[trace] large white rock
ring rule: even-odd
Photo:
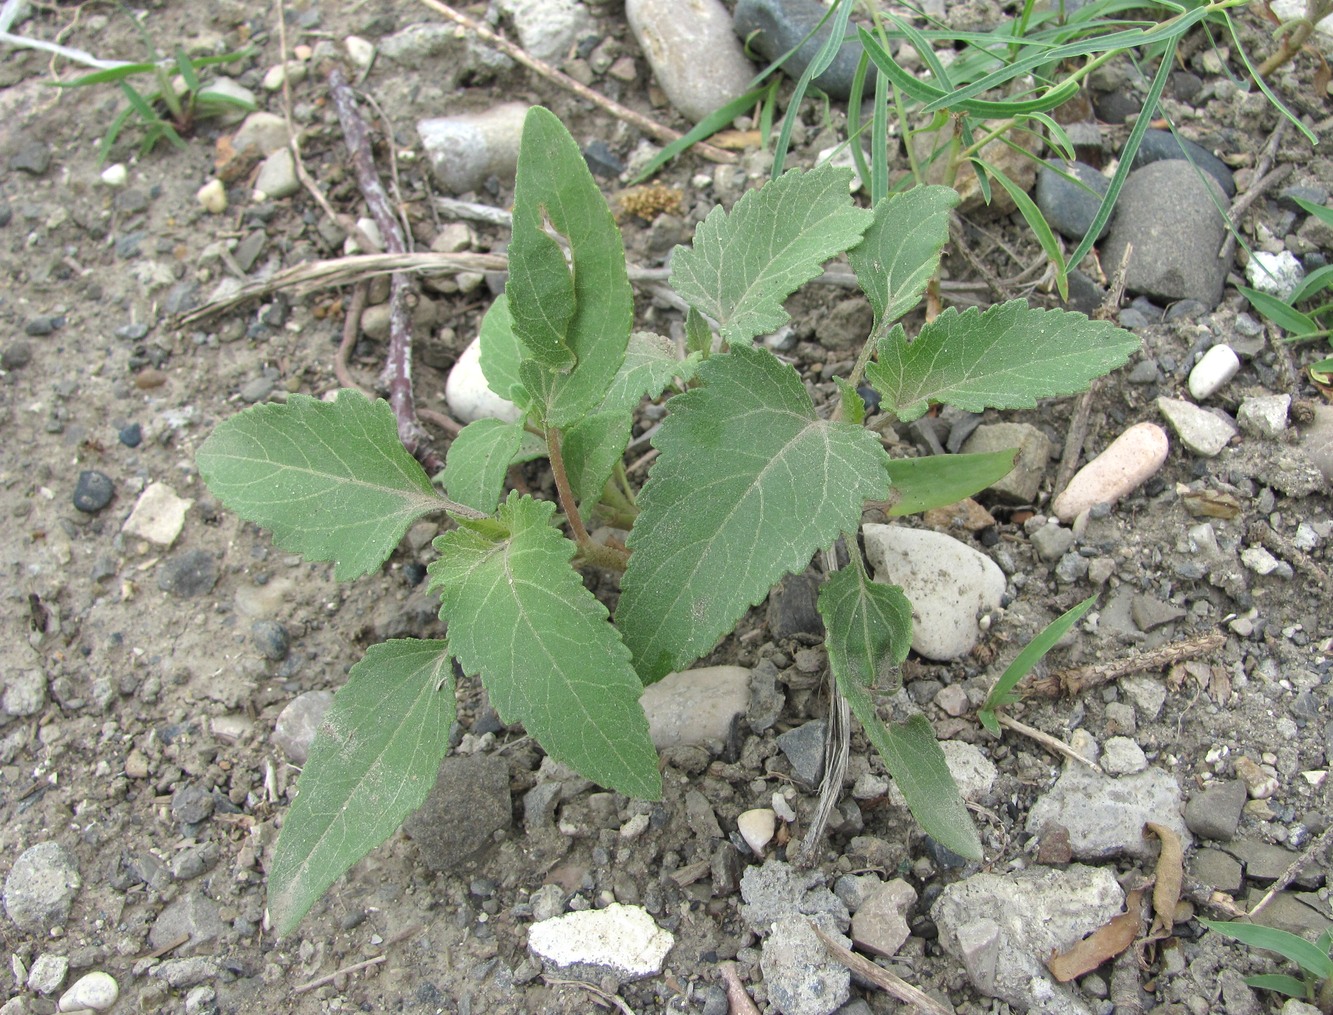
[[[1188,380],[1188,387],[1191,395],[1196,401],[1201,401],[1211,396],[1236,375],[1240,368],[1239,358],[1233,349],[1224,343],[1220,343],[1209,349],[1191,371]]]
[[[534,923],[529,932],[529,948],[538,957],[559,968],[610,970],[624,980],[636,980],[658,974],[674,942],[673,934],[658,927],[644,908],[614,903],[603,909],[579,911]]]
[[[945,661],[963,656],[976,645],[980,631],[978,618],[999,608],[1006,584],[1004,574],[992,560],[956,539],[942,533],[883,524],[865,524],[862,530],[868,558],[875,571],[875,580],[901,586],[911,604],[913,621],[912,649],[930,659]]]
[[[658,84],[673,106],[686,117],[697,122],[745,92],[757,68],[746,58],[732,26],[731,16],[720,0],[626,0],[625,13],[632,32],[648,60]]]
[[[651,739],[658,749],[694,745],[723,744],[728,740],[733,722],[747,711],[750,689],[750,669],[738,666],[713,666],[672,673],[646,688],[640,700],[647,715]]]
[[[494,393],[489,386],[480,364],[480,336],[469,344],[451,369],[446,382],[446,400],[453,415],[461,422],[468,423],[485,418],[493,418],[508,422],[517,421],[522,415],[522,411],[513,403]]]
[[[83,1010],[106,1011],[114,1006],[119,996],[119,988],[116,980],[106,972],[95,971],[84,975],[71,986],[62,997],[59,1003],[59,1012],[67,1012]]]

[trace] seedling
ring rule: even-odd
[[[991,484],[1012,468],[1013,453],[893,461],[868,427],[857,384],[867,380],[898,419],[915,420],[940,401],[969,409],[1033,407],[1039,399],[1073,392],[1126,361],[1139,342],[1111,324],[1013,301],[982,312],[946,310],[909,340],[899,319],[916,306],[939,261],[957,194],[945,187],[921,187],[861,210],[849,198],[850,171],[826,166],[785,174],[699,224],[693,247],[675,251],[670,285],[690,304],[683,351],[661,336],[632,331],[633,303],[621,237],[577,145],[553,114],[537,106],[528,113],[518,163],[508,284],[481,324],[481,367],[492,390],[520,407],[522,420],[472,422],[454,439],[440,477],[446,498],[398,441],[390,407],[344,390],[330,403],[294,394],[287,403],[256,406],[219,425],[197,453],[201,475],[225,506],[271,530],[276,544],[334,566],[337,579],[376,571],[417,518],[447,513],[456,526],[436,539],[429,588],[439,594],[448,640],[385,642],[354,666],[314,741],[269,871],[269,908],[279,933],[287,933],[338,875],[390,835],[425,798],[444,754],[455,710],[453,662],[480,678],[502,720],[522,723],[548,754],[601,785],[643,799],[660,795],[658,761],[639,699],[643,687],[707,654],[785,574],[803,571],[814,554],[857,532],[868,502],[895,516],[954,501]],[[953,852],[979,859],[981,845],[926,718],[886,726],[876,712],[871,690],[892,690],[910,643],[911,609],[900,588],[872,582],[858,553],[827,577],[818,599],[833,677],[927,832]],[[797,371],[752,341],[788,321],[782,302],[845,251],[875,314],[874,327],[830,414],[819,412]],[[621,464],[639,403],[666,395],[669,412],[653,442],[659,454],[644,487],[634,490]],[[502,489],[511,462],[548,457],[559,504]],[[579,578],[578,565],[623,572],[615,620]],[[589,534],[599,516],[629,528],[625,543]]]
[[[228,94],[209,89],[198,76],[201,69],[246,59],[251,51],[245,50],[208,57],[191,57],[178,45],[171,60],[163,59],[148,33],[134,20],[150,58],[148,62],[122,64],[92,72],[68,82],[54,82],[57,88],[78,88],[110,83],[118,84],[129,104],[112,120],[99,146],[98,164],[105,162],[114,143],[129,122],[137,116],[144,131],[139,153],[141,157],[151,152],[163,138],[181,150],[187,146],[181,135],[189,133],[197,120],[215,117],[236,110],[254,112],[254,104]],[[129,79],[149,75],[153,88],[141,92]]]
[[[1246,977],[1245,982],[1252,987],[1273,991],[1315,1004],[1324,1015],[1333,1015],[1333,929],[1325,930],[1314,943],[1289,932],[1260,925],[1236,922],[1224,923],[1200,919],[1200,923],[1210,930],[1255,949],[1273,952],[1296,964],[1302,974],[1298,977],[1287,974],[1263,974]]]

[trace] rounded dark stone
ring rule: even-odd
[[[9,371],[16,370],[28,365],[32,357],[32,350],[31,343],[21,340],[16,340],[0,354],[0,368]]]
[[[56,330],[64,325],[64,316],[42,315],[31,317],[25,324],[25,334],[32,337],[38,337],[50,335]]]
[[[136,422],[127,425],[120,429],[118,435],[120,441],[125,447],[136,448],[142,443],[142,425]]]
[[[829,22],[810,35],[828,11],[818,0],[741,0],[736,7],[733,19],[734,30],[750,49],[771,61],[796,46],[796,50],[783,65],[783,71],[794,78],[802,74],[819,53],[832,30]],[[848,99],[862,49],[853,27],[849,24],[847,36],[831,65],[813,80],[814,86],[836,99]],[[877,72],[872,63],[866,79],[867,94],[872,94]]]
[[[79,474],[73,496],[74,506],[80,511],[87,513],[95,513],[106,507],[111,500],[114,493],[113,481],[103,473],[92,470],[83,470]]]
[[[160,589],[183,598],[189,598],[211,591],[218,577],[218,566],[212,555],[203,550],[192,550],[165,562],[158,570],[157,582]]]
[[[617,178],[624,168],[623,163],[603,141],[596,139],[589,143],[583,151],[584,158],[591,172],[598,176],[606,178]]]
[[[207,819],[213,814],[215,802],[211,793],[198,783],[189,783],[179,789],[173,794],[170,807],[173,820],[186,825],[197,824]]]
[[[286,658],[290,645],[290,639],[287,631],[282,624],[271,620],[257,620],[252,624],[251,631],[252,640],[263,656],[272,661],[279,662]]]

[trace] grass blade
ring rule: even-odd
[[[979,711],[979,717],[985,726],[998,734],[999,728],[994,716],[996,710],[1021,699],[1013,689],[1092,606],[1096,600],[1095,594],[1077,605],[1055,620],[1027,644],[1009,665],[991,690]]]

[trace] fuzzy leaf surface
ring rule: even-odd
[[[896,327],[877,344],[877,361],[868,366],[866,376],[884,398],[884,407],[906,422],[923,416],[932,401],[947,403],[975,413],[990,408],[1031,408],[1042,398],[1064,395],[1084,389],[1090,381],[1123,365],[1139,346],[1138,338],[1108,322],[1092,321],[1081,313],[1031,308],[1022,300],[1013,300],[981,312],[974,308],[961,313],[950,307],[923,328],[910,344],[901,327]]]
[[[598,406],[622,363],[632,324],[632,293],[627,274],[622,240],[612,215],[578,147],[558,118],[542,107],[532,107],[526,117],[517,170],[507,295],[514,332],[526,352],[518,373],[546,425],[567,426]],[[565,238],[569,247],[568,265],[562,248],[548,231],[548,227]]]
[[[916,305],[939,264],[942,249],[948,240],[950,215],[960,198],[954,188],[934,185],[917,187],[904,193],[883,198],[874,209],[874,220],[860,244],[850,250],[847,254],[860,286],[874,310],[876,326],[882,328],[892,323]]]
[[[668,416],[653,443],[661,453],[639,497],[640,513],[627,543],[634,551],[623,579],[617,621],[645,682],[651,682],[705,654],[786,573],[803,569],[814,552],[858,525],[863,500],[882,499],[888,490],[887,456],[876,437],[859,426],[820,419],[797,373],[766,350],[741,345],[701,363],[697,376],[704,385],[670,400]]]
[[[661,789],[656,755],[639,698],[643,685],[630,665],[629,652],[608,620],[606,610],[569,564],[576,547],[548,523],[556,505],[511,493],[494,520],[460,521],[460,527],[435,539],[440,557],[428,566],[432,590],[441,594],[441,616],[449,626],[450,647],[465,671],[479,674],[501,719],[507,723],[520,722],[550,755],[601,785],[640,798],[657,799]]]
[[[827,628],[826,647],[835,679],[853,681],[864,687],[874,686],[904,661],[910,649],[912,626],[911,606],[900,587],[871,581],[860,566],[845,566],[828,576],[819,591],[818,608]]]
[[[524,430],[522,422],[506,422],[494,419],[480,419],[466,425],[451,442],[441,479],[450,498],[489,515],[495,511],[502,493],[507,470],[519,449]]]
[[[849,681],[839,685],[851,708],[903,795],[913,815],[924,831],[939,843],[960,856],[976,861],[983,857],[978,835],[928,719],[919,713],[904,721],[885,724],[879,718],[872,699],[864,688]]]
[[[530,398],[520,379],[520,366],[523,356],[523,350],[514,331],[506,294],[501,294],[492,303],[483,318],[479,333],[481,369],[489,388],[496,394],[526,409],[530,404]]]
[[[402,446],[391,408],[382,400],[370,401],[357,392],[344,388],[333,403],[294,393],[285,404],[256,405],[219,424],[199,449],[196,460],[205,482],[222,503],[244,518],[272,531],[274,543],[314,561],[335,561],[335,578],[345,581],[376,571],[416,520],[445,506],[422,468]]]
[[[644,397],[655,398],[677,377],[684,382],[692,378],[701,359],[701,353],[691,353],[683,360],[678,356],[673,342],[668,338],[649,332],[634,332],[630,336],[623,363],[604,398],[599,411],[633,412]]]
[[[629,411],[593,413],[565,431],[562,449],[569,480],[581,513],[586,516],[602,497],[603,490],[616,464],[622,457],[631,435],[632,416]]]
[[[794,170],[756,190],[748,191],[732,208],[730,214],[716,206],[697,228],[692,248],[678,248],[673,257],[670,284],[688,303],[720,323],[722,338],[729,344],[748,344],[755,335],[772,332],[790,319],[781,305],[792,292],[820,273],[823,263],[858,242],[874,216],[852,204],[848,187],[852,171],[826,165],[804,172]]]
[[[889,471],[892,483],[886,513],[890,517],[901,517],[956,503],[985,489],[1011,472],[1018,452],[1014,450],[971,454],[934,455],[920,458],[890,460]]]
[[[284,821],[268,874],[268,906],[279,936],[290,932],[328,887],[350,867],[394,833],[408,815],[421,806],[435,782],[441,760],[448,753],[449,731],[457,710],[448,643],[440,640],[399,639],[373,645],[351,670],[345,685],[338,691],[315,736],[299,782],[299,792]]]

